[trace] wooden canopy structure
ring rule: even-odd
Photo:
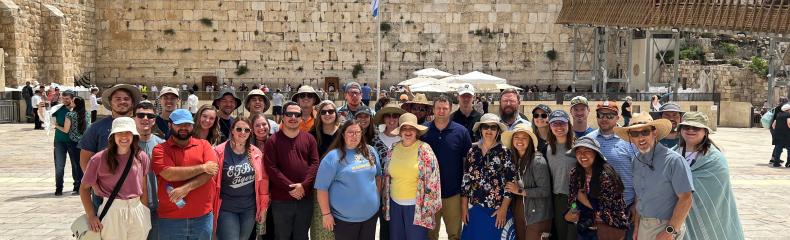
[[[694,29],[716,31],[749,32],[753,34],[777,34],[787,36],[790,32],[790,0],[563,0],[562,8],[557,20],[558,24],[588,24],[596,26],[667,29],[674,28],[685,30]]]

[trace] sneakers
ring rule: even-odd
[[[55,193],[55,196],[62,196],[63,194],[63,193],[62,189],[57,189]]]

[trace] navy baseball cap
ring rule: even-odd
[[[568,113],[562,110],[554,110],[549,116],[549,123],[555,122],[556,121],[569,122],[569,117]]]

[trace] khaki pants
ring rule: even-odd
[[[442,199],[442,209],[434,215],[435,228],[429,231],[429,239],[436,240],[439,238],[439,232],[441,228],[441,222],[442,218],[446,227],[446,232],[448,236],[448,240],[459,240],[461,231],[461,199],[460,194],[450,197]]]
[[[139,198],[127,199],[129,200],[115,199],[109,209],[102,221],[101,239],[111,239],[126,240],[137,239],[141,240],[146,239],[151,228],[150,211],[148,207],[141,203]],[[105,200],[103,204],[99,207],[100,211],[104,208],[104,206],[108,201]]]
[[[638,233],[637,239],[643,240],[644,239],[655,239],[659,233],[664,232],[668,224],[668,220],[662,220],[654,218],[641,217],[639,221]],[[677,233],[674,239],[678,240],[682,240],[684,236],[686,228],[684,223],[680,228],[675,230]]]

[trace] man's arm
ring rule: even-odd
[[[81,150],[80,153],[80,166],[83,171],[85,171],[87,167],[88,163],[90,159],[95,153],[96,152],[93,152],[85,150]]]
[[[692,192],[685,192],[683,193],[677,194],[678,198],[678,202],[675,206],[672,217],[668,223],[676,229],[679,229],[680,227],[685,221],[692,204]]]
[[[161,176],[166,180],[170,182],[175,182],[188,180],[194,178],[199,175],[204,173],[208,173],[208,165],[211,163],[202,164],[191,166],[176,167],[174,166],[165,168],[160,172],[160,176]],[[213,164],[216,165],[216,163]]]

